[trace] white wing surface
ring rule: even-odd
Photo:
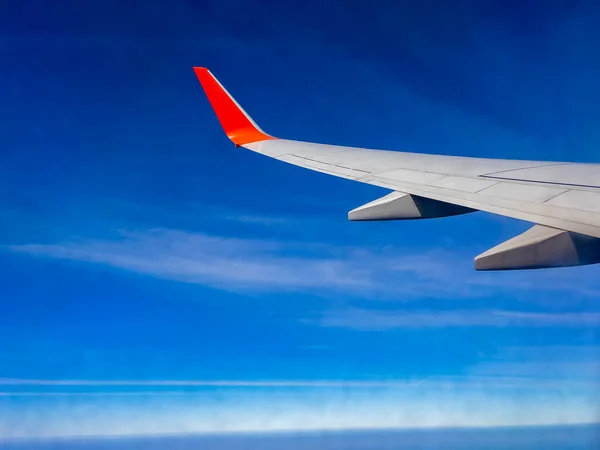
[[[536,223],[533,229],[481,255],[475,261],[475,267],[480,270],[523,269],[580,265],[600,262],[600,164],[588,164],[473,158],[379,150],[329,145],[274,138],[260,129],[207,69],[195,68],[196,73],[227,135],[236,145],[288,163],[328,174],[390,189],[392,194],[349,212],[349,220],[385,220],[418,219],[449,216],[479,210]]]

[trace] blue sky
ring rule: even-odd
[[[593,2],[438,2],[343,2],[343,6],[319,1],[240,2],[64,2],[59,6],[33,0],[0,5],[0,203],[0,437],[325,428],[390,427],[598,422],[600,334],[600,280],[597,267],[514,273],[475,273],[471,258],[528,228],[528,224],[482,213],[424,222],[348,223],[346,211],[385,194],[385,190],[300,169],[233,147],[224,135],[192,71],[192,65],[208,66],[265,131],[278,136],[326,143],[471,156],[596,162],[600,143],[600,8]]]

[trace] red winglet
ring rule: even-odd
[[[221,125],[229,139],[239,146],[254,142],[273,139],[275,138],[265,133],[248,115],[211,73],[208,69],[200,67],[194,67],[194,70],[214,110]]]

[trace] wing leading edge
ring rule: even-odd
[[[347,147],[279,139],[264,132],[216,79],[208,69],[195,67],[195,72],[227,136],[236,145],[288,163],[331,175],[391,189],[393,193],[349,212],[349,220],[390,220],[444,217],[480,210],[531,222],[539,226],[478,256],[475,263],[476,270],[502,270],[573,266],[600,262],[600,165],[553,162],[492,159],[460,157]]]

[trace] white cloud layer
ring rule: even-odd
[[[119,394],[69,395],[64,394],[25,398],[0,397],[0,439],[90,436],[154,435],[172,433],[213,433],[255,431],[261,432],[311,430],[452,427],[479,427],[594,423],[600,420],[597,391],[564,385],[559,389],[552,385],[542,389],[513,388],[497,390],[493,382],[466,378],[463,383],[427,383],[356,388],[351,390],[326,387],[266,387],[214,389],[171,396],[126,392],[121,399]]]

